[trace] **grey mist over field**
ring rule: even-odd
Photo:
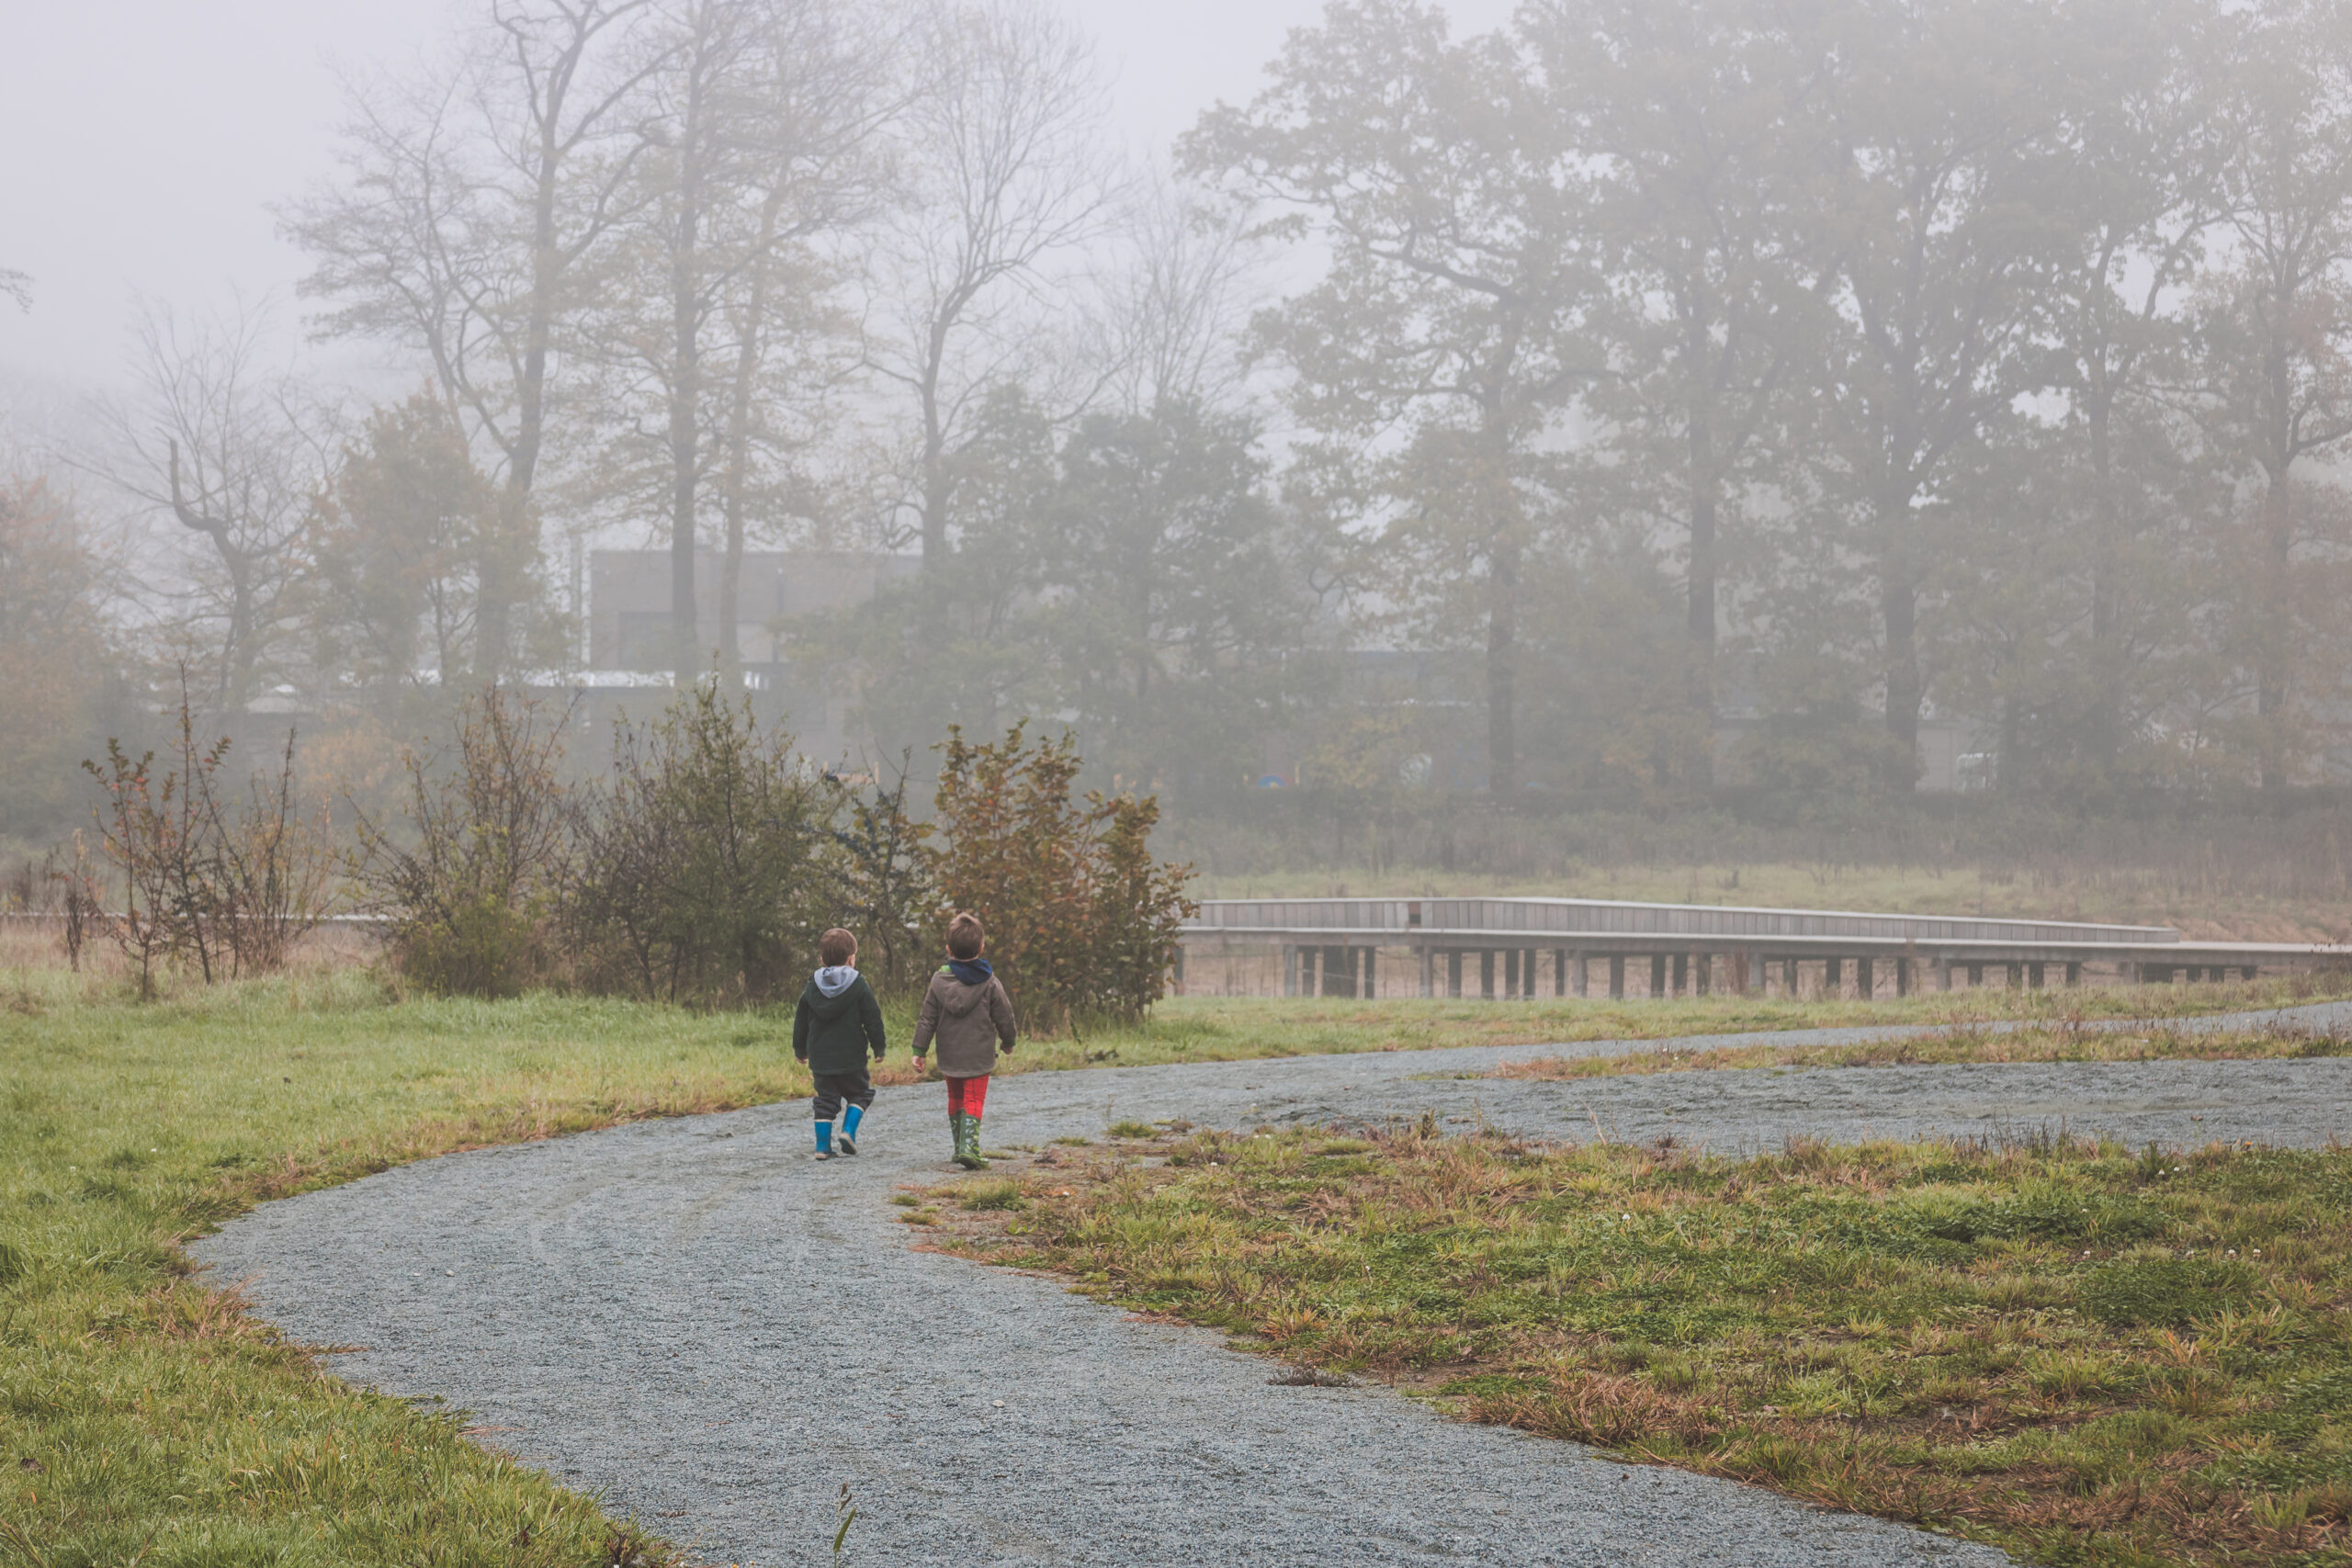
[[[88,819],[85,756],[154,744],[178,715],[253,751],[296,732],[306,788],[380,807],[399,748],[446,731],[459,697],[497,684],[571,710],[570,765],[601,768],[616,730],[710,680],[840,773],[928,772],[948,733],[1069,732],[1092,787],[1154,792],[1211,872],[1424,868],[1542,878],[1618,858],[1843,862],[2033,854],[2059,821],[2120,845],[2154,817],[2237,823],[2298,897],[2344,881],[2341,856],[2311,854],[2352,770],[2345,600],[2352,553],[2352,9],[2330,0],[1712,0],[1131,6],[1106,0],[502,0],[311,5],[28,6],[0,69],[0,843],[39,853]]]

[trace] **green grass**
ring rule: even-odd
[[[2243,983],[2034,989],[1989,988],[1922,993],[1901,998],[1769,998],[1729,995],[1626,1000],[1558,998],[1537,1000],[1294,998],[1179,997],[1165,1000],[1141,1026],[1089,1030],[1066,1038],[1023,1042],[1001,1072],[1250,1059],[1276,1055],[1581,1042],[1875,1024],[1964,1025],[2013,1019],[2064,1029],[2098,1020],[2184,1018],[2246,1009],[2269,1009],[2352,994],[2352,973],[2307,973]]]
[[[2079,1145],[1801,1146],[1744,1162],[1607,1145],[1545,1150],[1491,1137],[1440,1139],[1426,1129],[1385,1136],[1195,1134],[1162,1144],[1158,1159],[1054,1151],[1016,1173],[1027,1209],[962,1215],[944,1245],[1001,1265],[1058,1270],[1107,1302],[1227,1329],[1302,1369],[1395,1377],[1473,1418],[1600,1445],[1627,1456],[1770,1484],[1803,1498],[1990,1539],[2041,1562],[2134,1568],[2152,1563],[2343,1564],[2352,1554],[2352,1153],[2210,1148],[2185,1155]]]
[[[0,1557],[53,1568],[197,1568],[214,1563],[599,1563],[655,1551],[593,1506],[465,1438],[462,1416],[353,1392],[243,1310],[236,1295],[192,1276],[179,1242],[260,1202],[451,1150],[800,1097],[809,1086],[788,1053],[788,1014],[712,1014],[549,995],[501,1003],[392,999],[364,969],[333,968],[130,1003],[117,976],[73,976],[40,964],[0,970]],[[1976,994],[1872,1004],[1712,998],[1655,1004],[1176,999],[1144,1026],[1023,1043],[1010,1071],[1290,1055],[1933,1017],[1949,1006],[2121,1010],[2130,1004],[2235,1005],[2240,987]],[[898,999],[886,1009],[899,1052],[885,1080],[911,1077],[903,1052],[911,1007]]]
[[[450,1149],[540,1137],[642,1117],[722,1109],[808,1092],[775,1030],[759,1021],[545,998],[495,1005],[454,1001],[388,1005],[363,975],[350,971],[204,992],[153,1007],[73,999],[67,984],[18,976],[14,1010],[0,1012],[0,1559],[55,1568],[193,1568],[214,1564],[605,1564],[652,1551],[580,1496],[463,1438],[463,1416],[353,1391],[243,1310],[236,1295],[191,1278],[177,1242],[263,1199],[319,1187]]]

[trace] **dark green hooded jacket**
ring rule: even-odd
[[[864,1068],[868,1049],[876,1062],[884,1056],[886,1046],[884,1022],[876,997],[862,976],[855,976],[845,987],[827,997],[813,977],[804,988],[796,1010],[793,1037],[794,1054],[818,1074],[855,1072]]]

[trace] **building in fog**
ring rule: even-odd
[[[865,604],[886,585],[910,578],[920,569],[919,558],[888,554],[816,551],[746,551],[741,558],[737,635],[748,690],[763,724],[782,724],[795,734],[804,753],[827,761],[855,755],[865,738],[850,732],[850,695],[823,679],[823,671],[797,667],[784,654],[779,625],[786,618]],[[584,614],[588,671],[582,682],[599,711],[634,711],[663,703],[673,667],[671,557],[666,549],[594,551],[590,554]],[[696,559],[697,642],[713,658],[720,641],[718,591],[722,562],[717,554],[704,551]]]

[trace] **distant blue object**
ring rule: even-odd
[[[1278,774],[1269,773],[1257,780],[1254,787],[1264,788],[1281,788],[1289,786],[1289,781]]]

